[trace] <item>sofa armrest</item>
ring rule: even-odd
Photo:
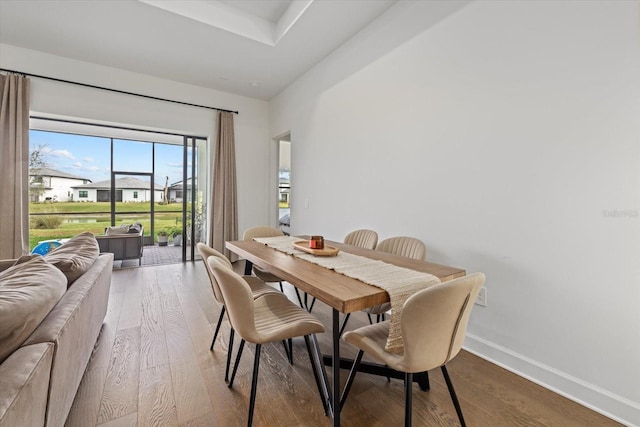
[[[53,343],[43,343],[20,347],[0,365],[0,426],[42,426],[45,422],[45,416],[48,399],[48,391],[53,353]]]

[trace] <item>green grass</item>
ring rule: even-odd
[[[104,212],[110,212],[110,202],[44,202],[42,203],[30,203],[30,213],[81,213]],[[116,212],[125,212],[146,211],[150,211],[150,203],[142,202],[116,202]],[[181,212],[182,208],[182,203],[174,203],[167,205],[156,203],[154,207],[155,212]]]
[[[31,228],[29,232],[30,250],[41,241],[46,240],[69,238],[86,231],[96,234],[104,234],[104,229],[110,225],[110,214],[99,214],[91,215],[90,212],[109,212],[111,203],[79,202],[67,202],[63,203],[30,203],[30,213],[46,213],[62,215],[66,220],[75,220],[84,222],[63,222],[60,227],[52,229],[37,229]],[[149,203],[116,203],[117,225],[140,222],[144,227],[146,237],[150,235],[150,214],[126,214],[126,212],[149,211]],[[161,205],[155,204],[155,232],[167,228],[173,228],[181,225],[181,204]]]

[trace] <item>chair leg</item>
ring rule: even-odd
[[[252,427],[252,422],[256,397],[257,385],[260,358],[261,348],[261,344],[256,344],[254,364],[252,382],[250,398],[249,414],[247,426]]]
[[[404,422],[405,427],[411,427],[412,421],[412,391],[413,373],[405,373],[405,424]]]
[[[466,427],[466,425],[460,405],[452,383],[447,370],[444,364],[441,368],[444,377],[451,397],[459,419],[460,423],[462,427]]]
[[[324,369],[323,366],[318,367],[316,362],[317,360],[313,353],[311,344],[311,340],[308,334],[304,336],[304,337],[313,372],[315,381],[318,388],[319,393],[323,406],[326,415],[328,413],[327,408],[327,403],[323,389],[318,371],[320,369]]]
[[[348,321],[351,314],[352,313],[347,313],[343,321],[343,323],[341,327],[339,332],[339,336],[341,336],[342,335]]]
[[[285,292],[283,290],[283,286],[282,281],[279,281],[279,285],[281,292]]]
[[[283,346],[284,346],[286,355],[288,360],[291,365],[293,365],[292,343],[292,339],[290,338],[287,340],[282,340]]]
[[[368,319],[370,324],[373,324],[372,318],[370,314],[368,313],[367,312]]]
[[[225,381],[228,381],[229,370],[232,356],[233,343],[234,339],[235,332],[233,328],[231,328],[229,342],[229,346],[227,356],[226,366],[225,373]]]
[[[296,294],[300,307],[306,310],[305,306],[300,295],[298,288],[294,287]]]
[[[212,342],[210,348],[211,351],[213,351],[214,345],[215,342],[220,329],[221,325],[225,312],[225,306],[223,305],[214,334]]]
[[[342,409],[354,380],[357,373],[358,368],[361,362],[364,352],[364,351],[360,349],[353,364],[346,382],[340,399],[340,409]]]
[[[305,291],[304,300],[304,304],[306,309],[310,314],[316,301],[316,297],[313,297],[312,301],[310,305],[307,303],[308,299],[308,295]]]
[[[232,388],[233,382],[235,378],[237,371],[241,358],[245,342],[245,341],[246,340],[242,339],[240,344],[239,347],[234,367],[231,378],[228,385],[229,388]]]

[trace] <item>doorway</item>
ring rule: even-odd
[[[291,141],[290,134],[286,134],[278,139],[278,219],[278,226],[286,235],[290,235],[291,213],[290,209],[291,199]]]

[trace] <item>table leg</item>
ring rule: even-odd
[[[340,329],[339,312],[334,307],[333,312],[332,330],[333,336],[332,364],[333,380],[332,409],[333,407],[333,426],[335,427],[340,426],[340,413],[341,415],[340,400],[341,393],[340,386],[340,356],[339,352],[340,340],[340,335],[339,333]]]

